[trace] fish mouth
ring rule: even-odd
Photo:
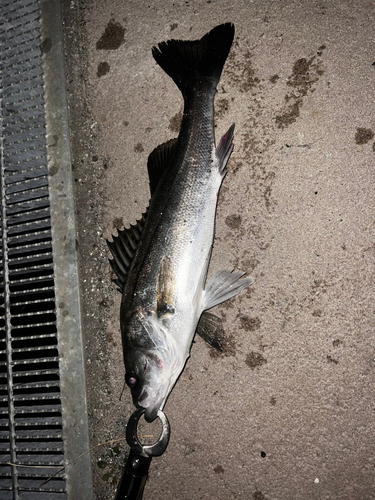
[[[164,405],[165,401],[165,397],[153,398],[149,396],[147,389],[144,389],[136,401],[134,401],[136,407],[145,409],[144,417],[147,422],[150,423],[156,419],[158,412]]]
[[[145,417],[146,422],[150,423],[154,421],[156,418],[159,410],[159,406],[161,405],[156,405],[154,406],[149,406],[146,410],[144,414],[144,419]]]
[[[147,404],[147,406],[142,406],[142,401],[147,398],[147,393],[145,390],[141,398],[139,398],[137,403],[135,406],[139,408],[143,408],[145,410],[144,415],[146,422],[150,423],[155,420],[156,417],[161,406],[161,402],[158,402],[154,404]]]

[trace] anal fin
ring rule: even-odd
[[[234,132],[235,124],[232,124],[228,130],[222,137],[215,151],[216,159],[218,163],[219,171],[222,175],[225,175],[225,168],[231,154],[233,150],[233,144],[232,144]]]

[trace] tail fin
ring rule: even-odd
[[[216,86],[220,78],[223,67],[230,50],[234,36],[234,25],[230,23],[217,26],[199,40],[191,41],[172,40],[160,43],[157,47],[153,47],[152,52],[153,56],[156,61],[162,68],[174,81],[184,95],[193,81],[204,79],[213,79]]]

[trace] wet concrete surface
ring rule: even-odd
[[[224,353],[218,356],[198,337],[193,345],[189,361],[165,407],[173,431],[166,454],[153,460],[144,498],[178,499],[365,500],[375,499],[374,386],[375,353],[374,342],[374,170],[375,154],[373,26],[375,13],[373,1],[233,1],[168,0],[161,2],[63,0],[67,81],[76,211],[82,311],[91,445],[123,438],[126,423],[133,409],[128,389],[122,395],[124,374],[119,326],[120,295],[112,281],[105,238],[138,219],[148,204],[149,192],[146,165],[148,156],[155,147],[178,134],[183,102],[178,89],[152,58],[151,47],[170,38],[197,39],[221,22],[234,22],[236,29],[235,41],[223,73],[215,102],[217,139],[235,122],[235,147],[219,197],[214,249],[209,274],[221,268],[242,269],[256,278],[253,286],[214,311],[223,318],[228,342]],[[128,447],[122,442],[98,446],[92,453],[95,499],[113,499],[114,485]]]

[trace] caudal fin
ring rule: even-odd
[[[216,88],[218,81],[219,81],[223,67],[230,50],[234,36],[234,25],[230,23],[217,26],[199,40],[192,41],[172,40],[160,43],[157,47],[153,47],[152,54],[156,61],[168,75],[172,78],[185,97],[187,89],[199,80],[212,79]]]

